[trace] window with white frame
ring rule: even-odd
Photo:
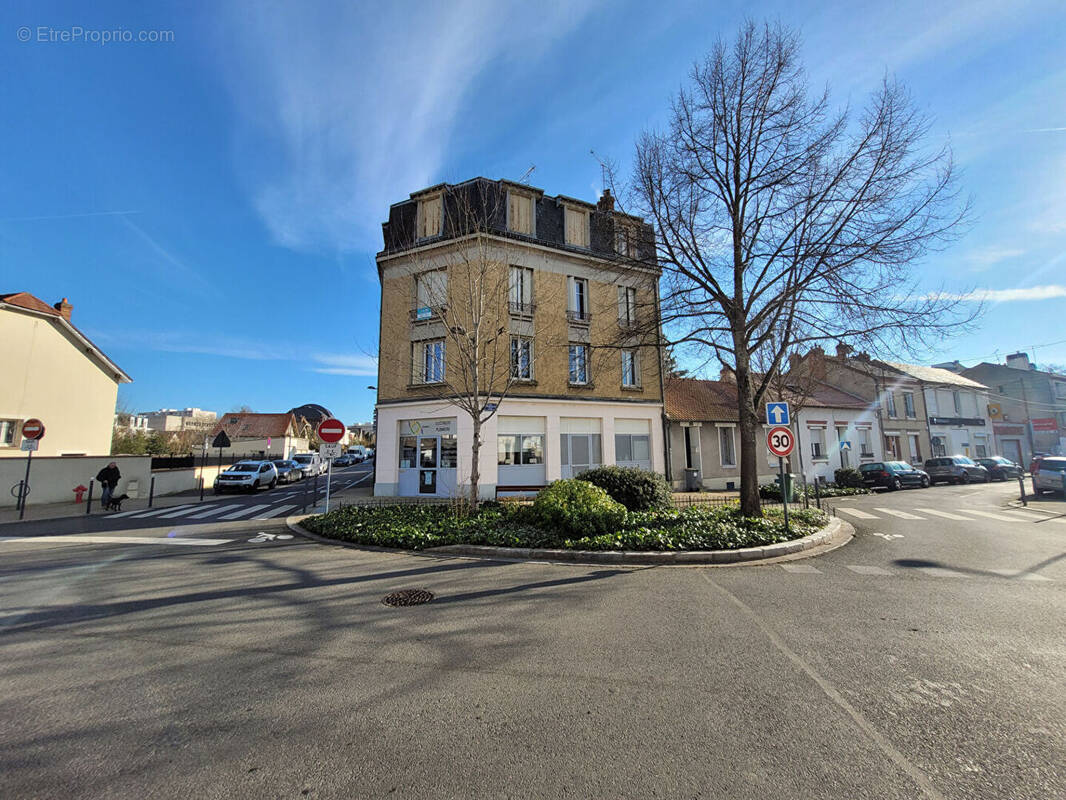
[[[511,377],[516,380],[533,380],[533,339],[525,337],[513,336],[511,340]]]
[[[509,302],[512,313],[528,314],[532,312],[533,292],[533,270],[525,267],[511,266],[509,284]]]
[[[535,216],[534,211],[534,197],[514,190],[508,190],[507,226],[510,231],[530,236],[534,235]]]
[[[590,216],[588,210],[577,208],[565,207],[565,244],[585,248],[589,248],[589,224]]]
[[[447,305],[448,280],[446,270],[435,270],[422,273],[416,276],[416,318],[428,318],[438,313],[441,308]]]
[[[544,464],[544,434],[498,434],[497,438],[498,446],[498,466],[540,465]]]
[[[626,387],[639,387],[639,376],[637,351],[627,349],[621,351],[622,367],[622,385]]]
[[[962,408],[961,395],[958,390],[953,390],[952,395],[954,410],[955,414],[957,417],[962,415]]]
[[[415,343],[413,348],[414,357],[416,362],[414,371],[418,382],[423,383],[439,383],[445,380],[445,342],[442,338]]]
[[[417,213],[417,237],[421,239],[437,236],[442,233],[443,211],[443,195],[440,194],[424,198],[418,202]]]
[[[588,383],[588,346],[584,344],[570,344],[569,349],[569,382],[572,384],[584,384]]]
[[[825,432],[823,428],[809,428],[808,433],[811,443],[811,450],[812,458],[816,460],[822,460],[827,459],[825,444]]]
[[[650,462],[650,437],[646,434],[617,433],[615,437],[615,463],[619,465],[627,465],[631,462]]]
[[[620,286],[618,288],[619,324],[625,327],[631,327],[636,325],[637,319],[636,306],[637,308],[637,293],[635,288]]]
[[[637,231],[631,226],[623,223],[616,219],[614,223],[615,241],[615,250],[618,255],[625,257],[634,258],[638,257],[637,247],[638,243]]]
[[[590,317],[589,310],[589,291],[588,282],[585,278],[571,277],[569,283],[568,316],[572,321],[588,321]]]
[[[894,395],[890,390],[885,393],[885,406],[888,417],[893,418],[897,417],[897,413]]]
[[[736,467],[736,454],[734,433],[736,429],[732,426],[723,426],[718,428],[719,436],[721,464],[724,467]]]
[[[913,393],[909,392],[904,392],[903,395],[906,418],[911,419],[916,418],[916,413]]]
[[[873,456],[870,439],[870,430],[866,428],[857,428],[857,435],[860,451],[860,457],[865,458],[872,458]]]
[[[16,433],[18,430],[18,420],[10,419],[2,419],[0,422],[0,447],[13,447],[16,443]]]

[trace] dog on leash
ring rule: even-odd
[[[124,493],[120,495],[112,495],[109,499],[104,508],[105,511],[121,511],[122,502],[129,498],[128,494]]]

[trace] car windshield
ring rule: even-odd
[[[1045,471],[1066,472],[1066,459],[1058,459],[1054,460],[1044,458],[1039,465],[1039,471],[1043,472]]]
[[[259,464],[255,462],[249,462],[247,463],[241,463],[234,465],[227,471],[234,472],[257,472],[259,469]]]
[[[957,463],[964,465],[974,465],[974,462],[968,458],[964,457],[957,457],[956,459]]]
[[[276,466],[280,467],[287,468],[292,466],[292,462],[285,460],[277,460],[273,462]]]
[[[311,456],[295,456],[294,461],[300,464],[308,464],[311,460]]]

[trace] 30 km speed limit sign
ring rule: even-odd
[[[767,435],[767,446],[771,454],[780,458],[787,457],[793,452],[795,441],[794,435],[790,429],[782,426],[771,428]]]

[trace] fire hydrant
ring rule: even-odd
[[[73,489],[75,495],[75,503],[79,503],[83,502],[83,494],[87,491],[88,487],[80,484]]]

